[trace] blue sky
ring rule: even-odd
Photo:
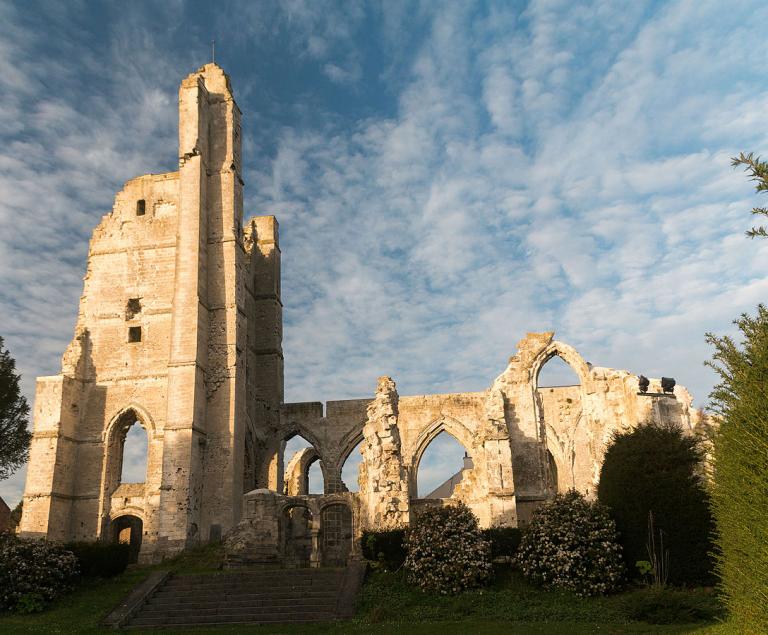
[[[32,400],[35,376],[55,374],[75,321],[90,233],[125,180],[140,174],[176,170],[177,87],[181,78],[210,59],[210,40],[216,38],[216,60],[230,74],[243,117],[246,214],[276,214],[281,225],[287,400],[322,400],[370,395],[380,374],[392,374],[402,394],[483,390],[502,369],[524,332],[551,329],[593,363],[653,376],[674,375],[703,405],[714,381],[704,332],[730,332],[732,319],[768,297],[768,243],[745,239],[755,198],[750,183],[728,164],[738,151],[768,151],[768,84],[763,62],[768,56],[765,2],[408,2],[380,2],[122,2],[2,2],[0,11],[0,331],[23,373],[23,390]],[[20,497],[22,473],[0,484],[0,495],[12,502]]]

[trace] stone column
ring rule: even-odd
[[[397,424],[399,398],[394,381],[389,377],[379,377],[375,398],[367,408],[367,421],[363,430],[364,439],[361,449],[364,458],[361,464],[359,482],[364,526],[379,529],[391,529],[407,525],[409,521],[409,496],[408,477],[401,453],[401,442]]]

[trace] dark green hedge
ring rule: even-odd
[[[482,531],[483,538],[491,544],[491,558],[494,559],[501,557],[512,557],[517,553],[521,540],[521,531],[519,528],[507,527],[492,527]]]
[[[66,549],[74,554],[79,563],[80,575],[84,577],[95,578],[106,578],[115,576],[123,572],[129,563],[130,551],[130,545],[122,544],[95,542],[72,542],[65,545]]]
[[[384,531],[364,531],[361,538],[362,555],[368,560],[379,563],[387,570],[398,570],[403,564],[406,557],[405,536],[407,532],[403,529]]]
[[[650,560],[647,549],[649,512],[653,513],[657,546],[659,542],[659,532],[663,532],[665,549],[669,550],[669,582],[675,584],[709,584],[713,583],[713,522],[709,505],[709,497],[699,476],[703,454],[696,438],[684,434],[679,427],[644,424],[631,431],[615,434],[606,452],[598,488],[598,500],[609,508],[619,531],[626,564],[630,575],[637,573],[636,562]]]
[[[361,538],[362,555],[369,561],[380,563],[386,570],[398,570],[403,564],[407,555],[405,542],[406,530],[400,529],[385,531],[364,531]],[[491,544],[491,558],[514,556],[519,546],[522,534],[518,528],[506,527],[492,527],[482,531],[483,538]]]
[[[711,394],[711,407],[722,419],[714,438],[715,477],[713,491],[713,508],[717,526],[718,546],[717,569],[720,585],[735,633],[768,633],[768,490],[768,306],[759,305],[756,316],[743,315],[735,323],[739,329],[739,338],[708,336],[708,341],[716,348],[711,366],[719,373],[720,381]]]

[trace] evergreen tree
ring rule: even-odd
[[[636,566],[637,561],[649,561],[649,511],[653,516],[655,542],[660,547],[660,531],[663,536],[664,550],[669,550],[668,582],[679,584],[698,584],[711,582],[713,564],[711,558],[713,523],[709,507],[709,498],[701,478],[702,450],[696,437],[686,434],[677,426],[645,423],[630,431],[615,433],[605,455],[598,487],[598,500],[609,508],[617,526],[628,570],[637,573]]]
[[[732,167],[744,166],[745,170],[752,180],[756,182],[755,188],[758,193],[768,191],[768,162],[762,161],[752,153],[746,154],[742,153],[737,157],[732,158]],[[751,238],[760,237],[768,237],[768,232],[765,226],[758,226],[751,229],[745,233]],[[763,216],[768,216],[768,208],[754,207],[751,214]]]
[[[20,377],[15,371],[15,362],[7,350],[3,350],[3,340],[0,336],[0,480],[6,479],[27,460],[31,435],[27,428],[29,407],[25,398],[20,392],[19,383]]]
[[[717,568],[726,604],[735,625],[741,633],[768,633],[768,309],[760,304],[755,318],[744,314],[735,322],[744,337],[740,347],[732,338],[707,334],[707,341],[715,347],[713,361],[708,363],[719,374],[721,381],[711,393],[711,408],[723,418],[714,439],[714,472],[713,505],[716,522],[718,547]]]

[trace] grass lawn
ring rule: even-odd
[[[716,622],[720,609],[714,594],[703,590],[667,593],[663,597],[677,609],[659,608],[657,597],[645,589],[630,591],[615,596],[581,599],[565,593],[545,592],[530,586],[515,572],[500,571],[491,587],[453,597],[429,596],[405,584],[403,573],[371,573],[365,584],[357,616],[352,621],[327,624],[287,626],[240,626],[194,629],[194,633],[252,633],[264,635],[331,634],[493,635],[503,633],[559,634],[576,635],[596,633],[695,633],[705,635],[725,635],[731,631],[725,626]],[[0,616],[0,633],[103,633],[98,623],[133,587],[158,565],[133,569],[113,579],[85,584],[41,614]],[[161,565],[180,573],[199,573],[216,570],[221,556],[215,549],[206,546]],[[681,614],[680,605],[693,623],[654,625],[632,619],[640,608],[647,614],[666,616]]]

